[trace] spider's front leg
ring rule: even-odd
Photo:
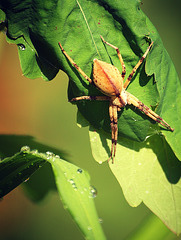
[[[143,55],[136,65],[133,69],[129,76],[125,82],[124,85],[124,87],[126,90],[129,85],[135,73],[139,67],[143,62],[149,52],[150,51],[153,44],[153,42],[151,42],[151,43],[144,54]]]
[[[67,53],[62,46],[60,42],[59,41],[59,45],[62,51],[62,52],[65,56],[70,62],[77,70],[85,79],[89,81],[89,83],[93,84],[92,83],[92,81],[83,71],[73,60]]]
[[[111,44],[104,40],[105,39],[101,36],[100,36],[103,42],[109,46],[116,50],[117,54],[122,66],[122,77],[123,81],[126,74],[126,68],[121,54],[119,48]]]
[[[149,117],[160,124],[168,129],[173,132],[174,130],[168,123],[157,114],[148,107],[145,105],[134,96],[131,94],[127,92],[126,91],[128,98],[127,98],[128,100],[128,104],[131,104],[138,108],[139,110],[143,112]]]
[[[106,96],[79,96],[81,97],[76,97],[71,99],[70,102],[74,102],[84,100],[90,100],[105,101],[109,101],[110,97]]]

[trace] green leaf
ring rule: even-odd
[[[142,202],[162,220],[169,229],[178,234],[181,234],[181,164],[176,157],[162,135],[153,135],[144,142],[140,143],[123,138],[120,138],[114,165],[110,161],[109,165],[112,171],[123,190],[126,199],[131,206],[136,207]],[[90,131],[90,137],[94,158],[100,163],[107,159],[110,153],[109,148],[111,144],[111,140],[107,140],[108,136],[106,136],[100,132]],[[99,148],[99,151],[94,150]]]
[[[17,44],[18,48],[18,52],[20,60],[21,67],[24,75],[32,79],[38,78],[41,77],[45,80],[50,80],[54,78],[58,71],[58,70],[51,66],[43,57],[41,58],[38,57],[36,53],[36,50],[31,47],[28,43],[24,37],[20,36],[19,38],[15,39],[11,39],[7,37],[7,42],[9,43],[13,43]],[[46,77],[45,75],[46,73]]]
[[[32,149],[38,150],[40,152],[46,152],[48,148],[50,152],[54,152],[54,153],[59,155],[60,157],[64,159],[66,155],[64,152],[51,147],[46,145],[44,145],[36,141],[33,137],[29,136],[17,135],[0,135],[0,155],[1,159],[8,157],[12,157],[15,154],[20,150],[22,146],[28,146]],[[26,193],[31,200],[35,201],[39,201],[43,199],[47,194],[50,190],[55,190],[56,188],[53,174],[51,168],[52,167],[48,164],[43,164],[41,168],[39,168],[37,172],[36,170],[29,180],[24,183],[23,182],[23,187],[26,192]],[[15,180],[9,179],[11,181],[15,184],[13,187],[15,187],[20,183],[28,178],[28,176],[23,176],[21,173],[21,176],[20,181],[16,184],[16,178]],[[19,163],[17,162],[12,161],[12,171],[18,171],[18,168],[17,170],[13,168],[13,164]],[[22,167],[23,167],[24,160],[22,158]],[[11,169],[7,168],[7,172],[8,171]],[[8,176],[8,172],[6,173]],[[5,172],[2,173],[5,174]],[[29,164],[31,163],[26,163]]]
[[[98,218],[93,199],[96,195],[96,189],[90,185],[90,178],[87,172],[70,163],[63,161],[54,157],[48,160],[52,165],[53,170],[55,175],[57,187],[61,198],[65,208],[69,211],[72,216],[74,220],[78,225],[80,229],[83,233],[86,239],[95,239],[99,240],[106,239],[102,230],[100,226],[99,218]]]
[[[181,118],[181,91],[180,82],[170,59],[155,28],[154,27],[140,9],[139,2],[134,0],[112,1],[113,0],[92,1],[80,0],[68,2],[64,1],[34,1],[28,0],[16,2],[4,0],[0,3],[8,22],[8,37],[12,42],[25,46],[25,50],[19,49],[23,70],[30,77],[44,76],[44,78],[51,79],[56,73],[59,67],[68,73],[70,78],[69,89],[69,99],[76,96],[89,95],[102,95],[99,91],[87,83],[67,60],[58,47],[59,40],[67,52],[84,71],[87,75],[92,77],[92,60],[96,57],[107,62],[111,62],[120,69],[120,63],[116,53],[113,49],[104,46],[100,38],[100,34],[109,42],[120,48],[127,70],[127,76],[145,51],[148,45],[150,40],[154,40],[154,45],[145,62],[138,71],[128,89],[128,91],[136,96],[145,104],[154,107],[158,105],[157,111],[175,130],[173,133],[162,129],[166,139],[177,157],[181,160],[181,152],[180,148],[181,140],[181,127],[179,123]],[[139,144],[134,141],[143,141],[149,134],[154,134],[159,130],[150,129],[150,120],[143,114],[131,107],[127,107],[120,113],[118,122],[119,136],[127,137],[127,140],[120,137],[120,143],[123,145],[118,145],[117,162],[114,166],[119,163],[119,159],[126,158],[126,168],[132,167],[131,156],[141,159],[142,154],[151,161],[158,157],[153,154],[159,145],[159,150],[163,148],[165,150],[158,155],[163,159],[167,156],[166,151],[175,159],[176,158],[165,141],[158,141],[157,145],[152,143],[152,148],[148,149],[145,142]],[[108,110],[108,103],[104,102],[84,102],[77,103],[79,110],[86,119],[97,129],[101,128],[105,131],[110,133],[110,125]],[[173,200],[171,205],[166,205],[170,211],[169,218],[165,220],[165,215],[158,212],[159,216],[170,226],[173,231],[180,232],[180,224],[178,220],[176,224],[172,222],[173,212]],[[94,155],[109,149],[105,143],[107,135],[103,131],[100,136],[103,142],[96,145],[93,149]],[[145,198],[146,194],[141,193],[141,197],[137,197],[137,191],[134,196],[130,194],[129,198],[133,198],[133,203],[137,205]],[[163,178],[164,184],[169,183],[170,188],[178,191],[178,187],[179,182],[173,184]],[[155,207],[146,198],[145,202],[156,212]],[[138,182],[141,188],[144,182],[140,181],[141,176],[138,176]],[[103,154],[97,161],[104,161],[107,157],[107,153],[105,159]],[[157,168],[161,177],[166,176]],[[39,63],[43,61],[47,63],[49,67]],[[155,188],[158,180],[154,183],[155,178],[152,180]],[[122,176],[119,171],[117,178]],[[159,201],[163,200],[161,195]],[[158,135],[152,138],[157,139]],[[130,155],[123,155],[130,152]],[[37,67],[32,67],[34,63]],[[35,68],[35,73],[31,71]],[[50,69],[47,74],[46,69]],[[167,197],[173,195],[169,193]]]
[[[45,163],[45,159],[41,158],[42,157],[37,157],[36,152],[34,155],[33,151],[30,155],[28,152],[30,147],[23,147],[21,151],[13,156],[3,159],[0,163],[0,197],[2,197],[8,193],[20,184],[25,181],[28,180],[31,175],[40,167]]]
[[[2,24],[5,20],[5,15],[3,11],[1,9],[0,12],[0,24]]]
[[[181,117],[181,84],[174,66],[167,52],[164,47],[162,41],[158,35],[157,41],[157,45],[152,53],[152,59],[148,58],[146,71],[149,75],[154,74],[160,99],[159,105],[157,111],[159,115],[160,115],[175,129],[173,133],[166,131],[162,131],[167,141],[170,145],[179,160],[181,160],[181,152],[180,148],[181,140],[181,127],[180,123]],[[156,32],[156,30],[147,17],[146,22],[148,26],[152,31]]]
[[[70,212],[74,220],[86,238],[92,240],[99,240],[106,239],[102,230],[96,210],[93,199],[96,195],[96,189],[90,185],[90,178],[87,172],[81,169],[76,166],[61,159],[59,155],[56,155],[51,152],[46,152],[46,154],[40,153],[36,150],[30,151],[29,147],[26,146],[21,148],[21,151],[10,157],[3,159],[0,163],[0,198],[2,197],[26,180],[31,181],[31,175],[38,169],[47,161],[51,164],[54,174],[57,187],[65,208]],[[45,183],[46,187],[46,178],[39,180]],[[40,200],[37,198],[40,196],[35,196],[36,200]],[[51,181],[48,176],[45,177]],[[10,141],[10,137],[8,140]]]
[[[59,40],[67,52],[83,70],[87,75],[92,77],[92,59],[97,58],[113,64],[120,69],[122,69],[115,50],[109,47],[105,47],[100,38],[100,34],[109,42],[120,48],[127,70],[127,76],[145,51],[150,41],[154,40],[154,45],[145,62],[139,69],[128,89],[129,92],[133,94],[146,105],[154,107],[158,105],[157,112],[175,129],[174,133],[167,131],[162,131],[173,150],[179,159],[181,156],[181,152],[179,147],[181,143],[181,131],[179,121],[181,117],[181,89],[177,74],[156,30],[141,10],[139,1],[131,0],[125,0],[117,2],[116,0],[89,1],[85,0],[63,1],[52,0],[36,1],[28,0],[15,2],[12,0],[7,1],[5,0],[0,2],[0,6],[5,13],[8,25],[7,35],[10,41],[19,45],[19,52],[21,65],[24,73],[27,77],[35,78],[41,76],[46,79],[52,79],[61,67],[70,76],[69,89],[69,99],[76,96],[89,95],[101,95],[101,93],[87,82],[67,60],[60,50],[58,44]],[[126,107],[120,112],[118,124],[119,135],[137,141],[142,141],[147,137],[150,124],[150,119],[143,114],[131,107]],[[105,131],[110,133],[110,125],[107,102],[88,102],[85,101],[77,103],[79,110],[84,117],[97,129],[101,128]]]

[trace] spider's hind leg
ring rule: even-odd
[[[114,163],[114,160],[116,152],[117,139],[118,135],[117,118],[117,110],[118,112],[117,106],[113,105],[111,104],[113,103],[110,103],[109,110],[110,119],[111,123],[112,139],[111,152],[110,156],[108,160],[108,163],[112,158],[112,163]]]
[[[149,117],[163,126],[173,132],[174,130],[168,123],[157,114],[153,111],[147,106],[145,105],[134,96],[131,94],[127,92],[128,100],[128,104],[131,104],[138,108],[139,110],[143,112]]]

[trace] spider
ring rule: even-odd
[[[126,90],[130,83],[136,71],[145,59],[153,44],[152,41],[146,51],[138,62],[132,70],[132,71],[124,83],[123,82],[125,77],[126,71],[125,65],[122,57],[118,47],[106,42],[102,36],[100,36],[103,42],[104,43],[116,50],[119,59],[122,66],[122,73],[114,66],[108,63],[95,59],[93,61],[93,80],[88,77],[66,52],[59,41],[59,45],[64,55],[83,77],[101,91],[105,96],[82,96],[71,99],[71,103],[72,102],[83,100],[88,100],[109,101],[109,109],[110,123],[112,134],[112,139],[111,152],[108,161],[112,159],[113,164],[116,153],[116,147],[118,135],[118,130],[117,123],[118,119],[117,112],[119,111],[128,104],[133,105],[149,117],[171,131],[174,131],[167,122],[162,119],[161,117],[140,101],[133,95],[126,91]]]

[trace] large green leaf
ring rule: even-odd
[[[147,206],[175,233],[180,234],[181,232],[181,164],[176,157],[162,135],[153,135],[144,142],[140,143],[123,138],[119,141],[119,145],[114,165],[110,161],[109,165],[112,171],[122,188],[126,199],[131,206],[136,207],[142,202]],[[109,148],[111,144],[111,140],[108,140],[109,136],[106,136],[100,132],[90,131],[90,137],[94,158],[100,163],[107,159],[109,155]],[[99,151],[95,151],[95,149],[99,149]]]
[[[67,52],[86,73],[90,77],[92,70],[92,61],[95,57],[103,60],[107,62],[111,62],[121,70],[120,63],[115,51],[109,47],[105,47],[100,38],[100,34],[108,41],[120,48],[127,70],[128,75],[148,46],[150,40],[154,40],[154,45],[148,57],[145,65],[141,66],[139,70],[128,89],[133,94],[147,105],[158,106],[157,112],[175,129],[174,133],[167,131],[162,131],[177,156],[180,158],[181,154],[179,146],[181,139],[181,131],[179,121],[181,113],[180,109],[181,90],[179,81],[171,60],[165,50],[157,32],[148,19],[140,9],[140,5],[139,1],[131,0],[116,1],[108,0],[95,1],[79,0],[70,1],[28,0],[23,1],[3,0],[0,4],[1,9],[6,13],[7,24],[8,28],[7,35],[10,42],[18,44],[21,64],[24,74],[28,77],[35,78],[42,75],[45,79],[52,79],[60,68],[67,72],[70,78],[69,89],[69,99],[75,96],[88,95],[101,95],[100,92],[86,82],[67,60],[58,47],[59,40]],[[150,124],[150,120],[141,113],[133,108],[127,107],[120,113],[118,124],[119,134],[130,139],[137,141],[143,141],[147,135]],[[103,128],[105,131],[110,132],[108,109],[108,102],[83,102],[77,104],[80,111],[87,120],[96,128]]]

